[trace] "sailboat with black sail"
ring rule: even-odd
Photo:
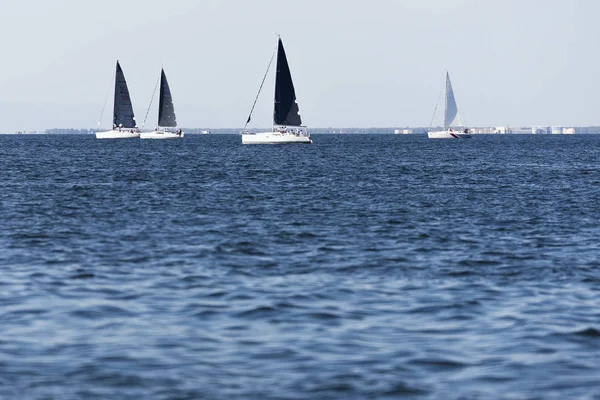
[[[265,132],[249,132],[246,129],[251,120],[253,110],[273,60],[272,57],[251,110],[242,134],[242,144],[281,144],[302,143],[306,144],[313,143],[306,128],[302,123],[291,74],[286,55],[281,38],[278,35],[277,50],[276,75],[275,79],[274,110],[273,126],[271,131]]]
[[[158,124],[154,131],[150,132],[143,132],[139,135],[141,139],[172,139],[181,138],[185,135],[182,130],[177,128],[177,124],[175,112],[171,93],[164,69],[161,69],[160,84],[158,119]]]
[[[471,138],[468,128],[463,126],[457,106],[448,71],[446,74],[445,101],[444,126],[442,131],[431,131],[427,132],[429,138],[436,139],[458,139]]]
[[[129,92],[123,71],[117,60],[116,66],[113,115],[113,129],[108,131],[96,132],[96,138],[101,139],[120,139],[139,138],[139,131],[136,125],[133,109]]]

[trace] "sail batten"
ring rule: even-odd
[[[458,110],[450,79],[448,72],[446,75],[446,89],[445,104],[444,127],[445,131],[450,127],[461,127],[462,125],[461,119]]]
[[[274,101],[274,122],[276,125],[301,126],[302,122],[299,113],[299,108],[296,99],[295,91],[285,51],[281,39],[278,40],[278,50],[276,74],[275,92]]]
[[[177,127],[176,117],[172,97],[166,76],[165,71],[161,69],[160,95],[159,93],[159,108],[158,125],[162,127]]]
[[[118,60],[116,66],[115,87],[114,100],[113,119],[113,123],[115,127],[133,128],[136,126],[134,113],[129,92],[125,78]]]

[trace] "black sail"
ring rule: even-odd
[[[161,80],[160,87],[159,104],[159,108],[158,125],[162,127],[177,127],[176,117],[173,104],[172,97],[170,90],[164,70],[161,70]]]
[[[279,39],[278,46],[277,68],[276,75],[275,94],[274,121],[276,125],[301,126],[302,124],[293,84],[291,74],[283,45],[281,39]]]
[[[116,68],[115,89],[114,98],[113,125],[120,126],[127,128],[133,128],[136,126],[134,114],[129,92],[123,72],[118,61],[117,60]]]

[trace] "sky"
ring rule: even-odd
[[[156,97],[148,109],[161,67],[166,70],[180,127],[232,128],[243,126],[276,44],[276,33],[280,34],[285,46],[303,122],[310,127],[384,127],[429,126],[448,70],[462,119],[470,126],[577,126],[600,125],[600,2],[596,0],[135,0],[0,0],[2,15],[0,26],[0,132],[54,128],[96,128],[108,95],[100,127],[110,127],[112,119],[112,96],[115,62],[119,59],[128,83],[137,120],[140,126],[149,108],[146,128],[156,125]],[[272,117],[273,75],[272,69],[253,116],[254,127],[270,127]],[[442,123],[439,109],[435,122]]]

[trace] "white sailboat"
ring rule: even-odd
[[[448,139],[471,138],[471,135],[466,127],[463,126],[461,121],[448,72],[446,74],[445,105],[444,122],[444,131],[431,131],[427,132],[429,138],[436,139],[446,138]]]
[[[159,101],[158,120],[158,124],[154,131],[150,132],[143,132],[139,135],[141,139],[173,139],[182,138],[184,134],[182,130],[177,128],[176,117],[172,97],[164,69],[161,69]]]
[[[282,144],[301,143],[308,144],[313,143],[306,128],[302,123],[297,102],[293,83],[285,51],[280,37],[278,37],[274,103],[274,117],[272,130],[267,132],[248,132],[246,128],[251,119],[252,113],[257,100],[264,83],[273,59],[272,57],[251,110],[242,134],[242,144]]]
[[[96,132],[96,139],[127,139],[139,137],[139,131],[136,125],[134,114],[129,92],[125,78],[119,62],[117,60],[116,67],[114,99],[113,118],[113,128],[109,131]]]

